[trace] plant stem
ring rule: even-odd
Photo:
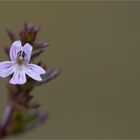
[[[4,114],[0,122],[0,138],[5,138],[3,137],[7,136],[9,124],[10,123],[14,108],[13,107],[12,101],[11,101],[9,97],[4,113]]]

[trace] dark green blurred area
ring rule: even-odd
[[[57,68],[63,70],[60,76],[46,85],[35,89],[33,93],[36,99],[42,103],[42,110],[48,110],[50,115],[48,121],[43,125],[22,135],[17,136],[17,139],[22,138],[61,138],[108,138],[127,138],[140,138],[140,85],[140,30],[140,2],[103,2],[98,2],[0,2],[0,43],[1,45],[10,43],[4,29],[8,27],[14,31],[18,31],[23,25],[24,21],[30,22],[41,25],[42,29],[38,37],[40,40],[47,40],[50,46],[46,51],[39,59],[43,61],[51,68]],[[0,110],[2,114],[6,100],[7,93],[5,86],[6,80],[0,79],[1,88],[0,93]],[[0,48],[0,61],[7,60],[6,56]]]

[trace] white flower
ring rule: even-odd
[[[4,78],[12,74],[14,74],[13,75],[10,81],[11,84],[17,84],[21,85],[25,83],[26,83],[26,74],[33,79],[38,81],[42,81],[41,74],[45,74],[47,72],[44,69],[37,65],[33,64],[29,64],[30,58],[31,60],[32,47],[31,45],[27,43],[23,46],[22,47],[21,41],[16,41],[11,45],[10,52],[10,57],[11,61],[6,61],[0,62],[0,77]]]

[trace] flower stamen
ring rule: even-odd
[[[20,59],[24,59],[26,55],[26,53],[24,51],[20,50],[17,54],[17,58]]]

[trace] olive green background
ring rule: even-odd
[[[0,43],[1,45],[10,43],[4,29],[7,27],[16,31],[22,27],[24,21],[26,21],[41,25],[42,29],[38,37],[39,39],[48,41],[51,45],[39,59],[45,62],[51,68],[57,68],[63,70],[60,76],[46,85],[35,89],[33,92],[35,99],[42,103],[42,110],[48,110],[50,116],[47,122],[39,127],[22,135],[17,136],[16,139],[23,138],[61,138],[84,138],[140,138],[140,2],[94,2],[81,2],[62,2],[55,1],[51,2],[36,2],[0,2]],[[0,113],[1,115],[6,102],[7,92],[5,86],[6,80],[0,79],[1,88],[0,91]],[[0,48],[0,61],[7,60],[6,56]]]

